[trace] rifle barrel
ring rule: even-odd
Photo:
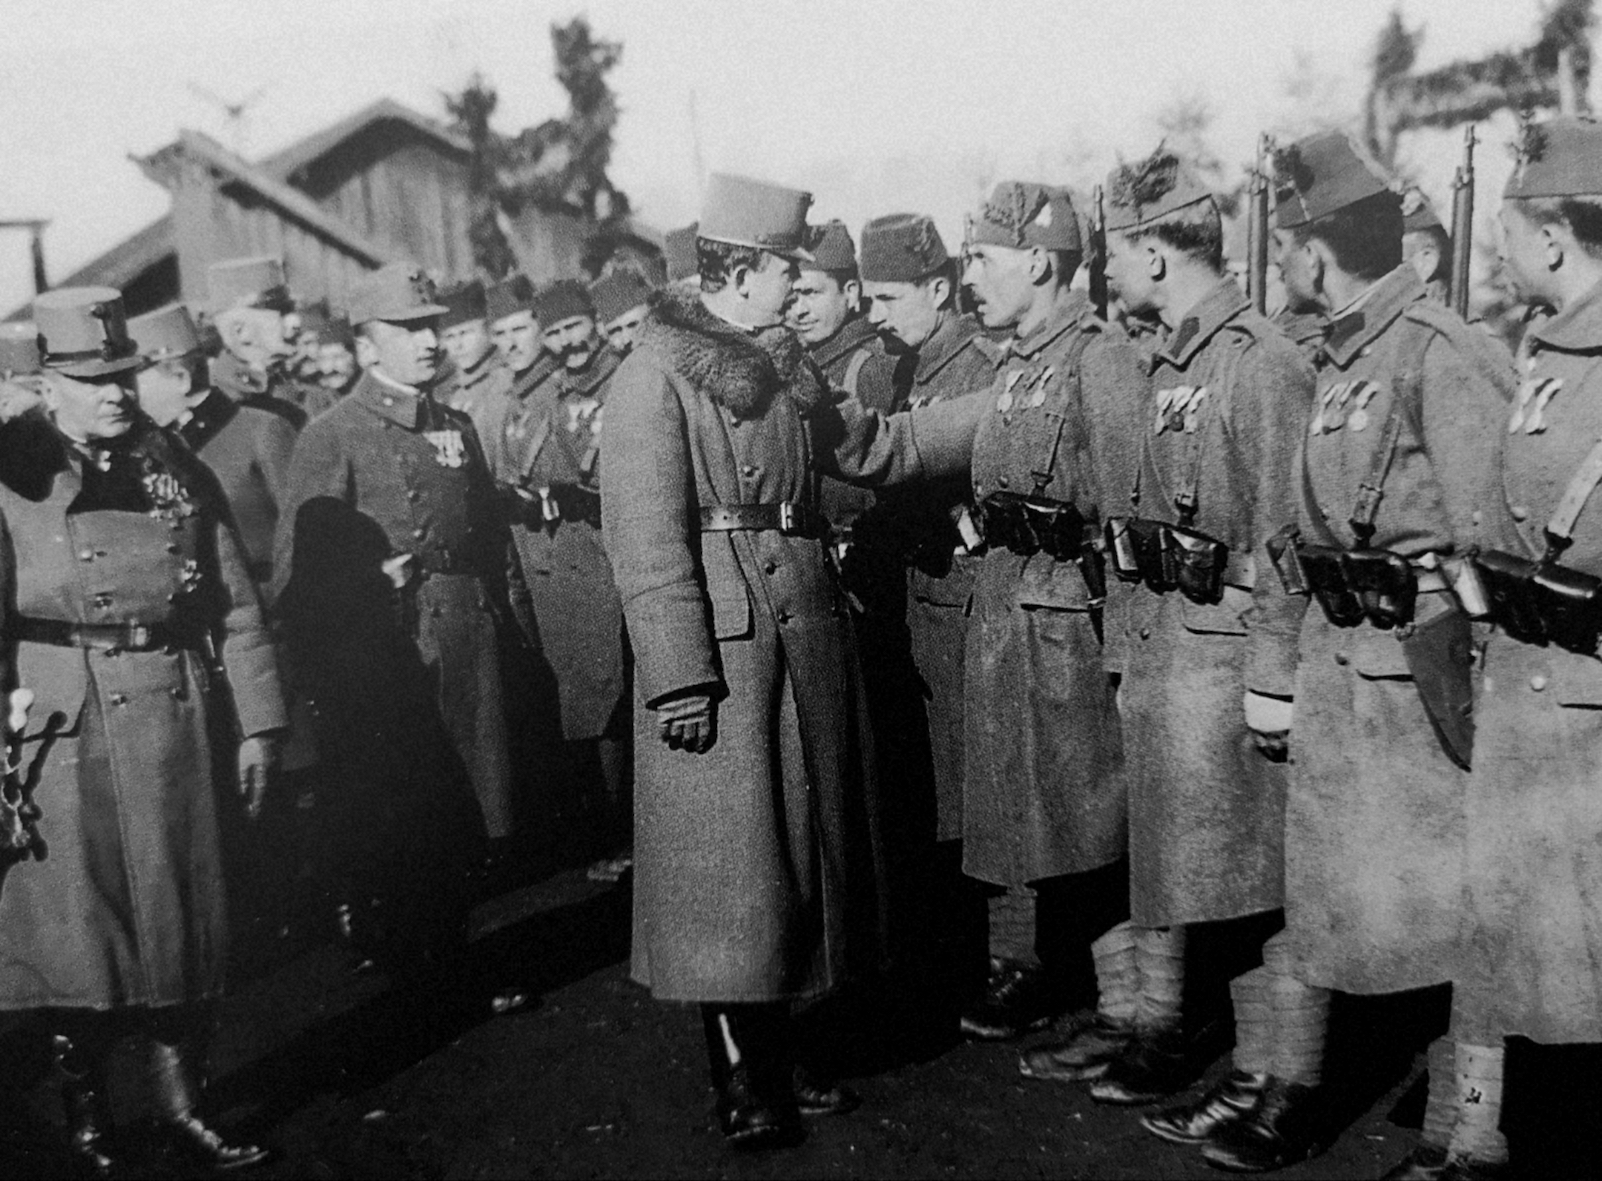
[[[1471,123],[1465,130],[1462,162],[1455,172],[1453,184],[1451,285],[1451,299],[1454,310],[1461,316],[1468,318],[1474,211],[1474,150],[1477,139],[1475,126]]]

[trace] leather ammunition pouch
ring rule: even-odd
[[[1419,587],[1418,576],[1412,565],[1400,555],[1384,549],[1361,548],[1352,550],[1303,542],[1298,537],[1293,545],[1302,580],[1335,627],[1353,627],[1366,620],[1384,630],[1412,622]]]
[[[1026,558],[1040,552],[1059,562],[1075,562],[1080,568],[1092,606],[1099,606],[1106,596],[1106,582],[1102,557],[1095,544],[1097,530],[1072,503],[1009,492],[995,492],[977,506],[976,521],[987,545],[1001,547]]]
[[[1162,593],[1176,589],[1197,603],[1212,604],[1221,601],[1229,553],[1228,545],[1204,533],[1179,525],[1138,517],[1110,518],[1105,533],[1107,551],[1111,557],[1115,574],[1124,581],[1145,583],[1153,592]]]
[[[1602,626],[1602,579],[1548,560],[1537,562],[1493,549],[1472,554],[1469,559],[1488,610],[1486,616],[1513,638],[1532,644],[1552,644],[1580,654],[1596,654]]]

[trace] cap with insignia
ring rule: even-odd
[[[690,225],[670,231],[664,236],[664,254],[669,284],[697,276],[699,272],[699,264],[696,242],[698,234],[698,224],[693,221]]]
[[[36,326],[30,322],[0,322],[0,378],[33,375],[40,371],[40,360]]]
[[[534,296],[532,308],[535,316],[543,326],[548,328],[564,320],[576,317],[595,318],[596,312],[585,285],[574,279],[558,279],[544,286]]]
[[[358,325],[375,320],[398,323],[405,323],[436,318],[444,314],[447,309],[436,302],[434,284],[418,265],[407,262],[392,262],[361,278],[352,290],[349,302],[349,316],[352,323]]]
[[[128,329],[141,356],[148,361],[157,361],[180,357],[199,351],[202,343],[199,333],[191,316],[183,305],[174,303],[152,312],[130,319]]]
[[[1504,198],[1559,198],[1602,194],[1602,125],[1588,117],[1563,116],[1538,123],[1526,121],[1521,124],[1518,137],[1513,146],[1516,164],[1504,192]]]
[[[261,308],[283,312],[292,311],[294,305],[287,286],[283,261],[274,255],[225,260],[212,264],[208,270],[208,286],[210,297],[210,308],[213,314],[240,307]]]
[[[1104,204],[1105,227],[1109,231],[1125,231],[1149,224],[1187,207],[1212,199],[1212,194],[1189,167],[1173,152],[1161,145],[1149,156],[1142,160],[1114,168],[1107,177]]]
[[[447,309],[439,324],[441,329],[487,318],[486,289],[480,280],[473,279],[450,286],[437,294],[438,302]]]
[[[950,256],[931,217],[923,214],[899,213],[874,218],[863,226],[860,269],[862,280],[872,282],[894,282],[917,283],[950,263]]]
[[[1401,196],[1404,233],[1411,233],[1434,229],[1444,229],[1431,203],[1423,192],[1418,187],[1410,187]]]
[[[967,218],[965,239],[970,245],[988,244],[1020,249],[1039,247],[1043,249],[1081,253],[1084,247],[1068,189],[1031,182],[1007,181],[997,185],[989,199]]]
[[[32,307],[42,370],[54,370],[71,377],[96,377],[136,369],[143,363],[128,332],[122,297],[117,290],[107,287],[57,288],[37,296]]]
[[[1276,198],[1275,217],[1277,226],[1287,229],[1303,226],[1378,194],[1394,191],[1384,171],[1341,132],[1327,132],[1311,136],[1273,153]]]
[[[698,238],[762,250],[797,260],[806,258],[806,213],[813,200],[810,193],[744,177],[715,173],[710,177],[697,230]]]
[[[520,272],[515,272],[487,289],[485,300],[486,318],[491,324],[519,312],[532,310],[534,291],[531,281]]]
[[[806,245],[809,258],[803,262],[803,269],[827,272],[856,272],[858,267],[857,251],[847,227],[843,221],[833,219],[822,224],[808,227]]]
[[[646,303],[651,291],[650,285],[635,271],[625,268],[620,268],[609,273],[590,285],[589,294],[598,320],[603,323],[610,323],[634,309]]]

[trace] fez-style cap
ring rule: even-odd
[[[794,259],[806,258],[806,213],[813,200],[810,193],[744,177],[715,173],[710,177],[699,221],[698,236],[703,239],[759,249]]]
[[[200,351],[202,342],[194,322],[187,309],[181,304],[174,303],[152,312],[130,319],[128,329],[140,354],[146,361],[158,361],[180,357]]]
[[[1031,182],[1006,181],[997,185],[989,198],[966,221],[966,241],[971,244],[988,244],[1020,249],[1035,247],[1080,253],[1084,247],[1068,189]]]
[[[274,255],[225,260],[212,264],[207,272],[211,311],[215,314],[239,307],[259,308],[287,312],[293,310],[294,304],[287,286],[283,261]]]
[[[922,280],[949,263],[950,256],[932,219],[924,214],[898,213],[872,219],[863,226],[859,273],[864,281],[914,283]]]
[[[1315,134],[1273,153],[1276,196],[1275,223],[1285,229],[1303,226],[1372,196],[1393,191],[1390,181],[1379,165],[1360,152],[1344,134],[1338,131]]]
[[[1212,199],[1212,194],[1189,167],[1173,152],[1160,145],[1148,158],[1114,168],[1107,176],[1104,201],[1105,228],[1109,231],[1125,231],[1149,224],[1185,208]]]
[[[589,294],[597,318],[602,324],[610,323],[634,309],[646,303],[652,287],[636,272],[627,268],[620,268],[609,273],[590,285]]]
[[[418,265],[407,262],[392,262],[361,278],[351,292],[349,312],[351,322],[356,325],[375,320],[402,323],[435,318],[444,314],[447,308],[435,302],[434,284]]]
[[[349,320],[344,316],[333,313],[323,301],[303,306],[300,310],[303,332],[311,335],[320,343],[341,343],[351,347],[355,341]]]
[[[492,324],[501,319],[523,311],[532,311],[534,291],[531,281],[520,272],[515,272],[488,288],[486,294],[486,319]]]
[[[843,221],[834,219],[822,224],[808,227],[805,245],[810,257],[803,263],[803,269],[830,272],[856,272],[858,265],[857,252],[848,229]]]
[[[72,377],[94,377],[132,370],[144,364],[128,331],[121,293],[110,287],[57,288],[37,296],[32,306],[42,369],[57,371]]]
[[[438,293],[438,302],[448,309],[439,324],[441,329],[488,318],[485,285],[479,280],[473,279],[450,286]]]
[[[664,236],[664,254],[669,284],[699,275],[699,264],[696,242],[699,225],[695,221],[687,226],[670,231]]]
[[[1590,118],[1567,116],[1536,123],[1527,121],[1521,124],[1518,137],[1513,146],[1516,165],[1504,192],[1504,198],[1533,198],[1589,196],[1602,194],[1602,125]]]
[[[36,326],[30,322],[0,322],[0,378],[32,375],[40,372],[40,359]]]
[[[582,282],[572,279],[559,279],[547,284],[536,292],[533,302],[533,311],[542,326],[548,328],[564,320],[575,317],[595,318],[596,312],[586,287]]]
[[[1403,216],[1403,232],[1408,233],[1444,228],[1427,196],[1418,187],[1410,187],[1401,195],[1401,205]]]

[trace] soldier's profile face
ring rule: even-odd
[[[515,372],[522,372],[533,364],[540,352],[540,336],[537,323],[531,310],[520,310],[496,320],[491,326],[491,335],[498,352],[507,365]]]
[[[646,314],[646,305],[641,304],[609,322],[605,327],[605,333],[609,344],[620,353],[625,355],[632,349],[640,326]]]
[[[440,334],[440,342],[444,351],[459,368],[468,368],[478,362],[490,348],[490,337],[485,319],[474,319],[445,327]]]
[[[543,331],[542,342],[545,349],[560,359],[567,368],[583,368],[595,353],[598,343],[595,320],[588,316],[571,316],[558,321]]]
[[[1275,258],[1285,290],[1287,302],[1294,307],[1308,306],[1314,303],[1317,295],[1312,250],[1307,246],[1299,243],[1291,231],[1276,228],[1273,232],[1275,248]]]
[[[838,278],[822,270],[801,270],[792,287],[791,301],[786,309],[785,322],[805,343],[814,344],[828,340],[845,324],[856,304],[856,283],[841,283]]]
[[[1004,328],[1016,325],[1029,306],[1033,293],[1033,283],[1029,268],[1029,251],[985,243],[972,243],[967,247],[961,282],[970,290],[977,314],[986,328]]]
[[[1521,300],[1547,299],[1545,278],[1549,273],[1549,243],[1539,224],[1525,214],[1516,201],[1504,201],[1498,213],[1500,259],[1504,273]]]
[[[367,362],[397,383],[414,386],[426,386],[438,373],[440,354],[434,320],[406,322],[371,321],[367,326],[364,341],[372,347]]]
[[[792,294],[793,286],[800,274],[798,263],[765,251],[757,268],[739,268],[738,288],[744,299],[749,325],[754,328],[767,327],[780,324]]]
[[[941,277],[920,283],[906,282],[866,282],[863,286],[870,322],[892,352],[914,352],[927,341],[939,325],[941,307],[949,293],[949,284]]]
[[[46,406],[58,428],[69,437],[84,442],[113,439],[125,434],[131,428],[133,403],[130,375],[126,373],[90,378],[76,378],[51,370],[43,384],[43,395]]]
[[[159,425],[168,426],[177,421],[187,408],[192,382],[187,369],[179,362],[166,361],[150,365],[139,371],[135,379],[138,403],[141,410]]]
[[[1155,286],[1150,267],[1151,251],[1142,241],[1131,239],[1123,233],[1114,231],[1106,235],[1106,272],[1109,294],[1121,301],[1128,310],[1137,314],[1152,309]]]

